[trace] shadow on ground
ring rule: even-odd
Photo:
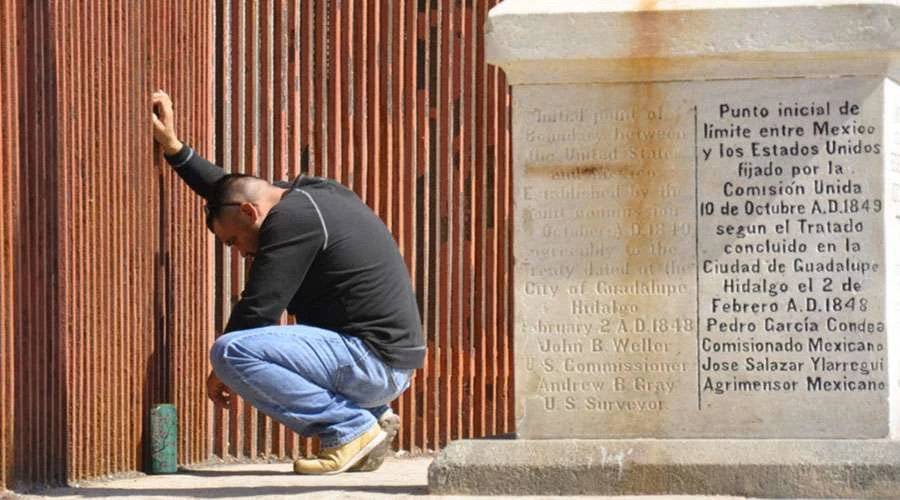
[[[263,469],[245,470],[228,470],[206,469],[189,469],[179,468],[178,476],[185,476],[208,477],[212,478],[219,477],[250,476],[285,476],[289,474],[284,471],[278,470]]]
[[[301,497],[315,499],[330,499],[338,497],[348,499],[367,499],[427,496],[427,469],[432,459],[428,457],[401,459],[389,457],[378,471],[321,476],[301,476],[293,473],[290,463],[252,463],[191,466],[180,469],[178,473],[159,475],[140,475],[91,481],[75,486],[34,492],[23,495],[23,499],[132,498],[222,498],[273,499]]]
[[[228,487],[199,487],[195,490],[188,488],[146,488],[142,489],[99,487],[71,488],[42,492],[41,497],[69,497],[74,496],[98,498],[115,498],[164,496],[188,498],[249,498],[270,495],[298,495],[329,492],[347,492],[366,493],[386,495],[410,495],[414,496],[427,495],[427,486],[352,486],[328,485],[306,486],[298,485],[296,486],[264,486]]]

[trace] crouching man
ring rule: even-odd
[[[253,260],[242,296],[232,311],[224,333],[214,344],[210,353],[213,369],[207,383],[209,396],[218,407],[228,407],[230,393],[235,393],[272,418],[304,436],[318,435],[322,449],[317,457],[294,461],[294,471],[300,474],[334,474],[349,470],[369,471],[380,467],[401,422],[387,405],[408,387],[414,370],[422,366],[426,350],[417,305],[406,268],[394,240],[382,221],[350,190],[330,180],[302,175],[290,183],[266,181],[249,175],[227,174],[177,139],[172,101],[160,90],[152,95],[154,139],[160,144],[169,163],[190,188],[206,200],[206,225],[221,242]],[[301,324],[278,326],[278,321],[285,308]]]

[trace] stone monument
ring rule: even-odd
[[[506,0],[492,10],[486,29],[488,61],[503,68],[512,87],[514,191],[516,438],[450,443],[429,471],[430,488],[437,493],[646,494],[729,494],[759,496],[900,496],[900,85],[900,2],[693,0],[611,2]]]

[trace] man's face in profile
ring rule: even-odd
[[[258,235],[259,229],[255,223],[257,214],[254,206],[249,202],[236,207],[223,207],[219,215],[214,220],[212,226],[214,234],[225,246],[236,248],[243,257],[254,257],[258,249]]]

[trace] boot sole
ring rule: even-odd
[[[361,461],[377,447],[386,440],[387,435],[384,430],[380,430],[379,434],[352,458],[339,469],[322,474],[325,475],[332,475],[341,473],[346,471]]]
[[[358,452],[341,467],[335,470],[324,472],[311,474],[298,472],[295,467],[294,472],[300,475],[333,475],[343,473],[365,458],[372,450],[385,441],[387,434],[381,429],[379,429],[379,433]]]
[[[401,423],[399,416],[393,413],[378,423],[386,434],[386,438],[365,457],[355,465],[349,469],[349,472],[370,472],[378,469],[383,463],[399,430]]]

